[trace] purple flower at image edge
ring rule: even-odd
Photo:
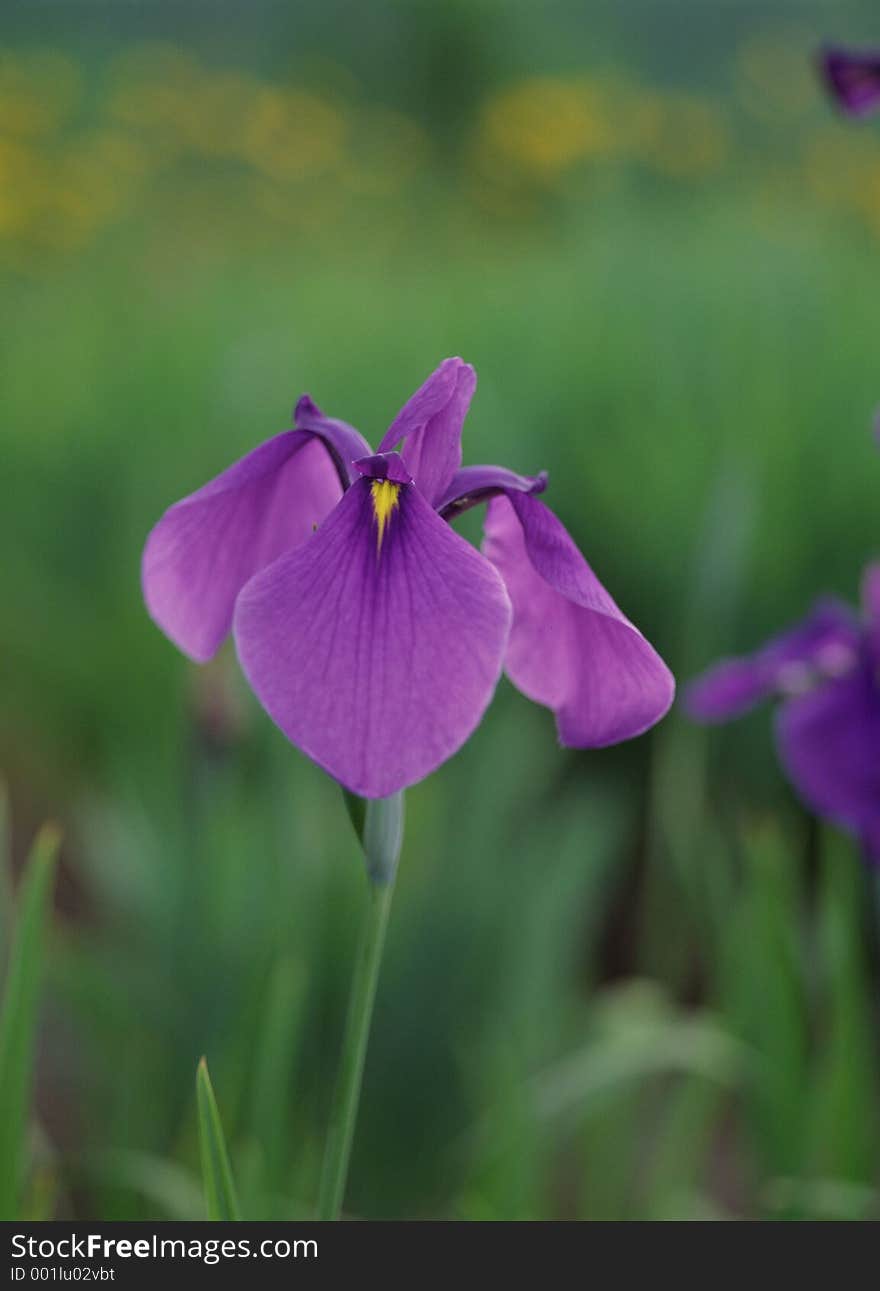
[[[503,670],[524,694],[554,711],[562,744],[598,748],[640,734],[666,714],[674,695],[674,679],[665,664],[600,584],[561,523],[540,499],[547,476],[525,477],[499,466],[461,466],[461,428],[477,383],[473,368],[457,358],[446,360],[402,408],[374,453],[359,432],[344,422],[325,416],[306,395],[295,406],[294,428],[273,437],[165,513],[148,537],[142,560],[143,593],[151,618],[192,660],[207,661],[232,630],[243,671],[260,702],[288,739],[352,792],[368,798],[385,797],[425,777],[460,748],[479,723]],[[450,523],[461,511],[488,503],[482,554],[456,533]]]
[[[880,107],[880,50],[862,51],[848,50],[833,46],[827,46],[819,53],[819,66],[824,82],[840,107],[850,115],[863,116],[871,113]]]
[[[863,617],[836,600],[820,601],[803,621],[749,656],[720,662],[686,687],[684,704],[697,721],[722,722],[735,718],[765,699],[779,699],[775,725],[779,759],[799,795],[811,810],[857,836],[868,859],[880,864],[880,566],[869,566],[863,580]]]

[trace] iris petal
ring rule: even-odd
[[[544,491],[547,484],[547,473],[542,471],[536,476],[524,476],[503,467],[491,465],[474,465],[457,470],[435,505],[437,510],[447,519],[452,519],[470,508],[501,494],[513,491],[536,494]]]
[[[847,676],[828,682],[810,693],[785,702],[776,713],[776,732],[780,758],[791,780],[806,804],[820,816],[830,818],[857,835],[874,860],[880,861],[880,696],[868,662]]]
[[[169,508],[149,534],[142,558],[142,590],[150,616],[173,642],[192,659],[203,663],[215,653],[231,627],[235,600],[241,588],[259,570],[307,538],[337,502],[342,492],[335,468],[322,442],[306,430],[286,431],[259,446],[198,491]]]
[[[821,69],[828,86],[840,106],[851,115],[866,115],[880,106],[880,51],[850,51],[838,48],[828,48],[821,53]]]
[[[256,576],[243,590],[236,606],[234,634],[243,670],[265,709],[289,739],[351,791],[366,797],[383,797],[423,778],[454,753],[474,730],[492,696],[500,674],[512,611],[496,569],[439,518],[415,486],[379,480],[381,488],[397,490],[391,506],[383,507],[381,525],[374,490],[377,480],[357,479],[312,539]]]
[[[461,462],[461,435],[463,423],[476,387],[476,374],[472,367],[458,357],[445,360],[401,409],[379,446],[379,453],[394,450],[402,440],[401,455],[418,488],[433,506],[446,489]]]
[[[500,571],[515,609],[505,668],[512,681],[528,697],[554,710],[561,743],[578,747],[600,747],[636,736],[662,718],[674,697],[674,680],[669,670],[640,632],[627,620],[591,570],[562,524],[539,499],[520,492],[489,503],[483,550]]]
[[[819,602],[801,623],[774,638],[753,655],[721,661],[689,685],[686,692],[686,705],[691,716],[701,721],[716,722],[736,717],[769,697],[806,691],[825,678],[840,676],[856,666],[861,648],[861,628],[854,613],[842,603],[829,599]]]
[[[353,468],[354,461],[370,454],[370,446],[358,430],[339,419],[327,417],[308,395],[302,395],[294,408],[294,424],[296,429],[308,430],[322,440],[337,469],[342,487],[346,489],[356,476]]]

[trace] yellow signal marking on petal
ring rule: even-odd
[[[377,540],[377,550],[381,550],[384,533],[394,510],[399,504],[400,485],[385,479],[373,479],[371,487],[371,495],[378,533]]]

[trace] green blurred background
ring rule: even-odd
[[[189,665],[148,621],[139,594],[139,556],[146,532],[164,508],[289,422],[301,391],[377,440],[402,402],[445,355],[463,354],[481,380],[465,433],[465,459],[550,471],[550,500],[614,595],[684,680],[718,654],[749,648],[828,591],[855,599],[861,568],[876,549],[880,461],[869,427],[880,393],[876,289],[880,264],[880,127],[837,118],[814,75],[813,51],[824,38],[880,41],[872,4],[764,2],[424,3],[5,4],[0,22],[0,541],[0,766],[9,791],[13,871],[42,819],[58,819],[65,841],[41,1031],[28,1214],[114,1218],[200,1215],[193,1078],[198,1055],[207,1053],[248,1217],[307,1215],[313,1203],[365,880],[337,788],[284,741],[244,688],[229,647],[204,671]],[[408,832],[368,1065],[347,1206],[367,1217],[859,1217],[878,1214],[877,936],[871,883],[850,844],[806,818],[776,767],[768,712],[710,734],[690,727],[677,710],[649,737],[602,753],[559,750],[551,718],[503,683],[483,725],[458,757],[408,795]]]

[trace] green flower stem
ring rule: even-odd
[[[367,802],[361,839],[364,850],[369,884],[369,906],[355,967],[318,1199],[318,1219],[338,1220],[344,1198],[374,1004],[403,831],[403,793],[388,798]]]

